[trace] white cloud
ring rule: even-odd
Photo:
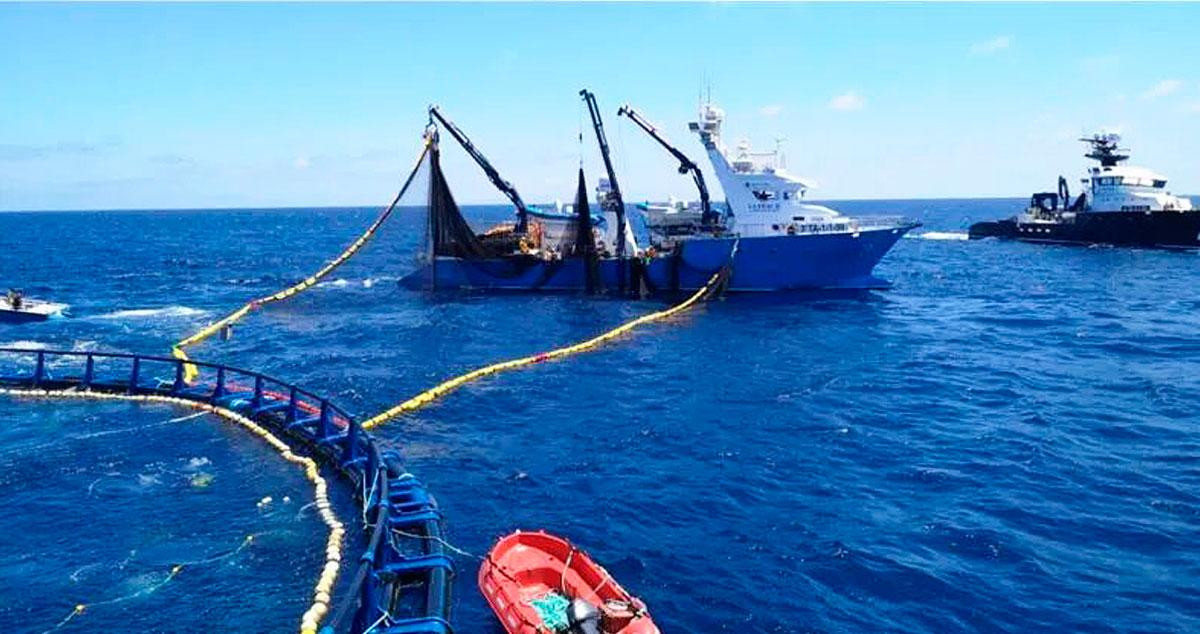
[[[1142,94],[1142,99],[1156,99],[1169,96],[1179,91],[1183,87],[1184,82],[1178,79],[1166,79],[1159,82]]]
[[[1013,39],[1009,36],[998,36],[991,39],[973,44],[970,48],[971,54],[991,54],[1010,48]]]
[[[866,104],[866,100],[856,92],[851,91],[835,96],[829,101],[828,106],[830,109],[842,111],[860,110],[864,108]]]
[[[306,157],[300,156],[295,159],[293,163],[294,167],[299,170],[307,169],[311,165],[311,161]]]
[[[778,104],[769,104],[760,108],[760,115],[767,117],[774,117],[779,115],[783,110],[783,106]]]

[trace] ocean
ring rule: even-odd
[[[664,632],[1200,631],[1200,292],[1200,256],[1197,252],[1051,246],[962,239],[971,221],[1011,215],[1024,200],[838,201],[846,214],[907,214],[925,222],[875,269],[895,287],[878,293],[729,296],[592,353],[481,381],[376,432],[395,446],[440,502],[452,544],[477,556],[512,529],[545,529],[573,539],[646,603]],[[285,631],[296,629],[322,562],[324,534],[303,475],[255,438],[211,417],[159,406],[0,399],[0,501],[6,511],[0,550],[0,618],[12,631]],[[245,302],[307,276],[356,237],[378,209],[316,209],[0,213],[0,283],[70,306],[67,317],[39,324],[0,325],[0,346],[168,353],[171,343]],[[422,220],[402,211],[364,252],[315,289],[247,317],[229,339],[194,347],[193,357],[260,370],[299,383],[360,415],[373,414],[465,369],[574,342],[661,306],[662,302],[531,295],[427,294],[399,289],[396,281],[414,266]],[[501,630],[476,588],[477,561],[462,555],[454,588],[455,631],[496,634]],[[352,524],[356,511],[343,490],[335,510]],[[467,208],[476,217],[496,217],[498,208]]]

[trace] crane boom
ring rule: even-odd
[[[611,189],[611,193],[607,199],[602,201],[602,209],[612,210],[616,213],[617,223],[616,256],[621,264],[624,260],[626,247],[625,241],[626,223],[624,202],[620,190],[615,172],[611,161],[609,147],[606,139],[599,109],[594,94],[584,88],[579,93],[587,105],[608,176]],[[624,290],[624,277],[622,268],[621,281],[621,289]]]
[[[717,221],[716,214],[712,211],[709,193],[701,170],[698,165],[681,151],[675,147],[659,132],[657,128],[633,109],[629,104],[625,104],[618,111],[618,116],[625,115],[646,132],[665,149],[680,161],[679,174],[686,174],[690,172],[699,193],[702,213],[701,218],[702,225],[707,227],[715,225]]]
[[[528,208],[513,185],[502,178],[500,174],[457,126],[443,115],[436,105],[430,105],[429,112],[431,119],[436,119],[455,139],[481,168],[492,183],[509,198],[516,208],[518,219],[516,231],[521,234],[526,233],[528,220]]]

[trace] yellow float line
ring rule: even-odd
[[[682,302],[670,308],[639,317],[583,342],[534,355],[497,363],[476,369],[441,383],[365,421],[361,425],[363,429],[370,429],[401,415],[415,411],[472,381],[501,372],[527,367],[541,362],[565,357],[588,351],[617,338],[642,325],[666,319],[690,309],[715,287],[724,271],[719,271],[710,278],[706,285]]]
[[[131,395],[72,390],[32,390],[0,388],[0,394],[22,397],[112,400],[165,403],[186,407],[214,414],[242,426],[261,438],[279,452],[285,460],[303,467],[307,478],[313,483],[315,504],[324,522],[330,530],[326,546],[325,564],[314,590],[313,603],[301,618],[300,634],[315,634],[320,622],[329,611],[334,587],[340,566],[345,528],[333,512],[325,479],[320,475],[317,463],[311,458],[295,454],[290,447],[267,429],[250,419],[232,410],[181,398],[156,395]],[[86,604],[78,604],[67,620],[86,611]],[[177,575],[182,567],[176,566],[172,570],[168,580]]]
[[[176,343],[172,348],[172,356],[184,362],[184,380],[189,384],[194,382],[199,372],[186,353],[183,348],[200,343],[240,320],[252,311],[266,304],[285,300],[313,286],[351,258],[371,239],[382,224],[388,219],[414,177],[429,147],[430,140],[427,136],[426,142],[412,172],[394,199],[373,223],[365,230],[363,234],[337,257],[311,276],[296,284],[273,294],[252,300],[237,310],[186,338]]]

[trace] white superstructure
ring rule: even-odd
[[[1087,212],[1192,211],[1191,199],[1173,195],[1166,190],[1167,178],[1146,168],[1121,165],[1120,163],[1128,158],[1127,150],[1117,149],[1121,137],[1116,134],[1097,134],[1090,138],[1080,139],[1092,145],[1093,150],[1087,156],[1101,162],[1100,166],[1090,168],[1087,176],[1081,181],[1087,196]]]
[[[748,142],[742,140],[731,155],[722,141],[721,130],[725,112],[711,103],[701,107],[699,121],[689,124],[691,131],[698,133],[724,191],[732,218],[728,224],[728,230],[743,237],[752,237],[820,233],[855,233],[866,228],[892,227],[899,224],[895,218],[880,218],[864,219],[847,217],[828,207],[802,202],[806,191],[813,185],[787,172],[780,164],[779,149],[764,153],[751,151]]]

